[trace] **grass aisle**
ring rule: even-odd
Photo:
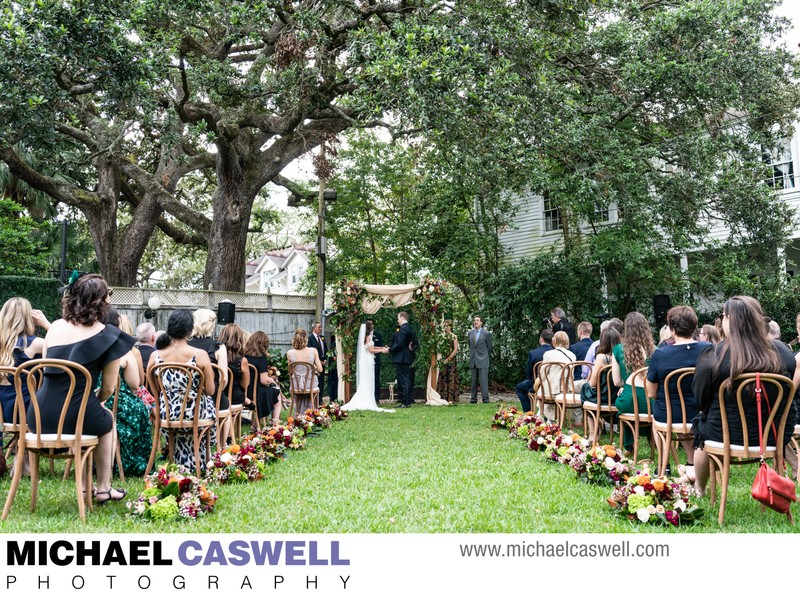
[[[124,505],[109,504],[89,514],[85,526],[78,521],[73,482],[64,483],[44,472],[37,513],[28,512],[30,483],[22,483],[9,519],[0,529],[5,532],[165,532],[276,533],[451,532],[556,533],[670,532],[663,528],[636,524],[613,517],[604,502],[611,489],[582,483],[569,468],[547,462],[541,454],[528,451],[522,442],[508,439],[506,431],[492,431],[489,427],[496,405],[461,405],[454,407],[428,407],[420,405],[391,414],[357,412],[317,437],[308,438],[307,449],[292,453],[287,460],[271,465],[265,481],[214,488],[220,497],[216,513],[194,522],[144,522],[130,518]],[[763,515],[748,493],[756,469],[736,469],[724,527],[720,529],[706,499],[700,501],[708,516],[697,526],[682,528],[680,532],[800,532],[779,515],[768,510]],[[142,480],[128,480],[129,499],[142,489]],[[0,480],[0,492],[4,501],[10,479]]]

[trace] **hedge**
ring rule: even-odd
[[[34,308],[42,310],[50,321],[61,317],[61,300],[59,292],[62,283],[57,279],[48,279],[17,276],[0,276],[0,305],[12,297],[23,297],[29,300]]]

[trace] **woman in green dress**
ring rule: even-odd
[[[655,346],[651,330],[646,318],[640,312],[631,312],[625,317],[622,343],[615,346],[612,352],[612,373],[614,384],[621,388],[615,404],[620,414],[634,412],[633,397],[637,397],[639,410],[644,411],[647,407],[644,385],[638,385],[634,388],[628,381],[631,374],[638,369],[648,365],[650,357],[655,350]],[[633,436],[627,429],[622,437],[625,451],[631,450],[633,446]]]

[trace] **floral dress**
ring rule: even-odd
[[[123,369],[120,369],[120,379],[119,402],[117,408],[116,426],[120,441],[120,452],[123,469],[126,475],[137,476],[142,476],[146,470],[152,445],[150,412],[150,408],[132,391],[122,376]],[[114,400],[117,395],[113,394],[104,404],[109,410],[113,410]]]
[[[437,390],[443,399],[450,403],[454,404],[458,402],[459,398],[459,389],[457,365],[456,358],[447,363],[443,363],[437,384]],[[455,349],[455,340],[452,340],[450,350]]]
[[[160,394],[160,416],[165,420],[168,412],[170,420],[178,420],[183,398],[190,378],[183,372],[173,369],[167,369],[159,374],[166,394]],[[200,374],[192,374],[191,397],[185,412],[185,418],[193,418],[195,414],[195,408],[199,399],[199,420],[216,419],[215,403],[212,397],[200,393]],[[175,463],[189,470],[195,469],[194,448],[191,429],[175,433],[174,441],[174,459]],[[205,447],[199,447],[201,467],[205,467],[207,461]],[[210,430],[212,445],[216,443],[216,429],[214,425]],[[196,354],[185,364],[196,366]],[[156,354],[155,364],[163,363],[160,357]],[[166,437],[166,430],[161,432]]]

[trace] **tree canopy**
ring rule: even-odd
[[[80,210],[88,221],[101,270],[112,283],[134,284],[146,246],[157,228],[173,241],[208,250],[203,281],[217,289],[242,290],[248,233],[261,231],[262,217],[252,217],[257,198],[271,184],[307,192],[284,174],[289,163],[323,145],[331,156],[345,130],[380,127],[395,143],[386,147],[362,138],[339,149],[350,170],[339,172],[343,207],[332,213],[331,230],[340,250],[339,268],[368,263],[364,277],[396,279],[424,269],[454,281],[469,296],[499,268],[503,255],[496,234],[513,221],[513,195],[524,192],[552,199],[562,215],[564,249],[588,251],[620,292],[619,299],[631,301],[635,286],[654,281],[656,275],[639,274],[669,250],[697,248],[711,220],[724,220],[735,242],[760,245],[766,254],[783,242],[791,215],[764,184],[763,154],[784,134],[798,104],[795,57],[773,41],[787,24],[771,14],[776,0],[478,0],[434,1],[268,0],[260,2],[225,0],[17,0],[0,11],[0,156],[13,174],[34,188]],[[317,177],[327,181],[334,167],[330,157],[316,160]],[[601,213],[612,204],[621,216],[611,225],[603,224]],[[25,153],[35,154],[48,170],[32,166]],[[356,221],[373,227],[359,239]]]

